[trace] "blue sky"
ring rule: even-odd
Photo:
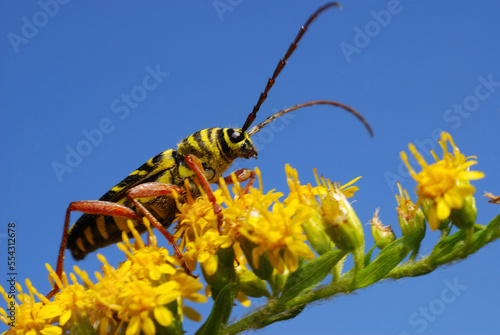
[[[34,2],[0,2],[2,132],[1,136],[0,248],[5,254],[7,222],[17,223],[17,280],[31,279],[40,292],[49,292],[45,263],[55,264],[66,207],[73,200],[96,199],[155,154],[176,146],[179,140],[202,128],[242,126],[278,61],[306,19],[324,1],[202,1],[189,4],[178,2],[77,2],[57,3],[53,0]],[[500,194],[499,158],[500,102],[499,2],[413,1],[380,1],[360,2],[345,0],[343,10],[331,9],[314,22],[281,74],[258,115],[257,122],[280,109],[311,100],[328,99],[351,105],[366,117],[376,133],[372,140],[359,122],[345,112],[323,107],[300,110],[274,130],[253,138],[260,152],[258,160],[240,161],[236,166],[262,169],[264,188],[285,191],[284,165],[288,163],[297,168],[302,182],[313,182],[313,168],[333,180],[345,182],[362,175],[354,206],[362,222],[368,222],[377,206],[384,224],[392,224],[399,236],[395,212],[395,180],[411,191],[415,185],[402,165],[399,154],[412,141],[424,152],[437,147],[436,136],[441,130],[449,131],[464,154],[478,156],[477,170],[483,171],[487,178],[474,182],[478,196],[478,223],[488,223],[500,210],[480,196],[486,191]],[[493,333],[498,330],[500,249],[498,241],[463,261],[423,277],[382,283],[308,308],[293,320],[275,324],[259,334],[301,334],[312,329],[319,334],[452,334]],[[91,273],[97,270],[99,263],[93,254],[77,265]],[[121,254],[114,245],[100,251],[112,262],[118,262]],[[439,235],[428,231],[421,250],[427,254]],[[6,256],[0,258],[0,273],[7,273]],[[198,326],[190,322],[185,329],[191,334]],[[67,255],[66,270],[76,263]],[[226,4],[225,10],[216,11],[216,5]],[[198,308],[207,316],[208,307]],[[127,94],[136,100],[125,102]],[[53,170],[64,165],[64,172]]]

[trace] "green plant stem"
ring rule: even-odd
[[[356,275],[364,266],[364,243],[363,246],[354,250],[352,254],[353,255],[354,267],[354,271],[352,277],[352,285],[354,285],[354,280],[356,276]]]
[[[300,309],[312,302],[324,299],[328,297],[332,297],[337,294],[344,293],[350,293],[350,286],[352,281],[352,277],[351,275],[345,276],[339,281],[301,295],[282,304],[279,303],[279,300],[274,300],[269,302],[262,308],[250,315],[227,327],[221,331],[221,334],[237,334],[243,331],[251,329],[259,329],[279,320],[288,319],[287,314],[293,314],[294,309]]]
[[[278,321],[289,319],[297,315],[308,304],[313,302],[330,298],[340,294],[350,294],[358,288],[351,286],[354,276],[354,271],[349,271],[342,276],[336,281],[326,286],[322,286],[300,295],[281,304],[279,299],[273,299],[253,313],[230,325],[221,330],[221,334],[237,334],[250,329],[259,329]],[[432,262],[431,256],[426,256],[417,261],[411,259],[391,270],[382,280],[421,276],[433,271],[439,266],[465,258],[487,244],[492,242],[500,238],[500,216],[496,216],[485,229],[488,233],[484,238],[479,241],[481,245],[477,246],[473,249],[469,248],[464,249],[464,253],[457,253],[453,259],[448,259],[444,262]]]
[[[342,272],[343,266],[346,260],[348,255],[346,254],[334,267],[332,271],[332,282],[337,282],[341,276]]]
[[[473,238],[474,232],[474,228],[472,227],[465,229],[465,235],[466,233],[464,252],[464,256],[468,255],[471,249],[470,248],[471,243]]]
[[[443,263],[439,264],[440,263],[432,264],[430,261],[430,256],[426,256],[417,261],[412,261],[406,262],[394,268],[387,276],[387,278],[399,279],[406,277],[415,277],[419,276],[424,275],[433,271],[439,266],[463,259],[472,254],[475,253],[475,250],[471,250],[468,246],[470,245],[470,241],[464,245],[464,252],[459,254],[453,259]],[[481,247],[485,246],[485,245],[494,241],[500,237],[500,230],[497,226],[492,232],[488,239],[483,242],[485,242]],[[472,240],[472,233],[470,236],[466,235],[466,243],[468,238]]]

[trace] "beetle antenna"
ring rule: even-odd
[[[296,48],[299,42],[308,28],[308,27],[317,17],[320,14],[327,9],[334,6],[341,8],[340,4],[336,2],[332,2],[326,4],[315,11],[301,28],[294,41],[290,46],[284,56],[279,62],[271,78],[269,78],[266,86],[264,90],[260,95],[259,99],[252,111],[248,116],[242,128],[242,132],[245,132],[251,125],[255,119],[256,115],[264,101],[266,100],[267,94],[270,90],[274,84],[276,79],[281,71],[285,65],[288,59],[292,54]]]
[[[248,131],[248,135],[251,136],[255,134],[261,130],[264,126],[274,121],[278,118],[288,113],[304,107],[308,107],[316,105],[329,105],[341,108],[349,112],[357,117],[365,126],[370,134],[371,137],[373,137],[373,132],[371,127],[364,117],[355,110],[348,106],[338,102],[325,100],[320,100],[316,101],[312,101],[296,105],[280,111],[270,116],[265,120],[252,128]]]

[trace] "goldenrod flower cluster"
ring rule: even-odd
[[[130,222],[129,227],[135,236],[135,244],[131,244],[126,234],[123,234],[124,243],[118,246],[126,255],[126,259],[115,270],[102,255],[97,255],[102,263],[102,273],[96,273],[97,283],[92,282],[86,272],[77,267],[73,268],[81,281],[81,284],[74,273],[70,273],[71,284],[66,273],[60,279],[48,264],[47,265],[51,278],[60,290],[52,302],[36,291],[27,278],[26,283],[29,293],[23,293],[21,285],[17,283],[19,305],[16,304],[15,326],[5,333],[10,334],[37,334],[92,333],[106,334],[111,333],[140,334],[157,334],[161,329],[176,328],[176,319],[182,319],[183,311],[186,316],[199,320],[199,315],[190,308],[183,308],[183,300],[206,302],[206,297],[198,292],[204,287],[199,281],[187,275],[182,268],[179,268],[177,259],[169,255],[168,250],[158,247],[155,238],[150,246],[145,244]],[[2,309],[0,319],[7,324],[10,323],[7,313]],[[7,302],[12,302],[1,286],[0,291]],[[147,220],[143,223],[149,226]]]
[[[469,168],[478,162],[469,159],[475,156],[466,157],[461,153],[455,144],[450,134],[443,132],[439,143],[443,151],[442,159],[439,159],[435,153],[431,151],[435,159],[435,163],[429,164],[416,149],[414,145],[410,143],[409,148],[415,158],[422,168],[422,172],[416,173],[409,163],[408,158],[405,152],[400,153],[402,158],[409,170],[411,176],[416,180],[418,184],[415,190],[418,197],[416,207],[425,202],[428,202],[424,208],[431,229],[435,230],[439,228],[442,221],[449,218],[452,210],[463,209],[464,203],[470,200],[476,189],[468,181],[483,178],[484,173],[476,171],[470,171]],[[452,148],[452,152],[448,152],[448,142]],[[474,224],[475,215],[473,220],[469,224]]]
[[[200,269],[207,284],[205,296],[199,293],[203,286],[199,279],[189,275],[166,249],[159,247],[147,221],[149,243],[145,244],[130,223],[129,227],[135,238],[135,243],[131,243],[125,233],[120,247],[127,259],[116,268],[110,265],[102,255],[97,255],[103,264],[95,284],[86,273],[75,266],[75,272],[58,278],[49,265],[50,278],[60,290],[51,302],[35,290],[30,281],[26,280],[27,293],[17,284],[19,303],[14,301],[0,288],[2,294],[9,305],[16,305],[16,322],[7,334],[58,334],[75,332],[118,333],[132,334],[181,333],[183,315],[195,320],[202,318],[194,310],[184,304],[186,300],[204,303],[208,294],[227,309],[219,319],[220,324],[227,322],[233,299],[238,299],[245,307],[251,303],[248,297],[266,297],[288,301],[313,285],[306,280],[303,284],[295,283],[300,276],[294,274],[304,270],[322,274],[319,282],[330,273],[339,280],[344,257],[351,252],[354,258],[354,271],[349,273],[350,290],[367,285],[365,243],[363,227],[348,199],[359,189],[353,184],[358,178],[344,185],[333,183],[316,173],[317,186],[300,184],[297,171],[287,165],[285,170],[290,191],[288,196],[273,190],[264,193],[259,170],[255,170],[260,184],[258,188],[250,187],[247,193],[234,178],[231,191],[221,178],[220,186],[214,193],[222,218],[214,213],[214,206],[206,194],[196,199],[189,194],[183,197],[174,194],[179,212],[174,234],[188,268],[195,273]],[[417,236],[414,254],[418,251],[418,245],[424,236],[426,219],[433,230],[451,222],[463,230],[470,227],[471,218],[475,218],[474,189],[468,181],[483,177],[482,173],[469,171],[469,167],[477,162],[461,154],[449,134],[443,133],[440,142],[443,152],[441,160],[433,153],[436,163],[428,164],[413,145],[408,146],[423,170],[417,173],[410,165],[406,153],[400,153],[417,185],[416,190],[418,201],[412,202],[407,192],[399,186],[397,214],[403,236]],[[391,228],[382,225],[377,211],[371,222],[373,236],[378,247],[385,250],[398,241]],[[320,256],[337,268],[325,271],[315,263],[307,268],[308,262]],[[0,309],[0,320],[12,326],[7,311]],[[203,327],[208,327],[216,321],[211,320]],[[452,146],[452,152],[448,152],[448,143]]]

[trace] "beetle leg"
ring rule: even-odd
[[[141,184],[127,191],[127,197],[132,201],[134,205],[168,241],[173,246],[175,254],[181,265],[183,267],[187,274],[192,275],[190,270],[187,266],[182,253],[177,244],[172,234],[166,230],[156,218],[146,208],[142,203],[137,200],[137,198],[142,198],[153,197],[170,194],[174,191],[180,194],[184,194],[186,192],[184,188],[178,186],[154,182]]]
[[[62,239],[59,251],[56,269],[56,273],[59,278],[62,278],[64,258],[64,253],[67,245],[70,216],[71,212],[76,211],[91,214],[125,217],[134,220],[141,221],[142,217],[132,209],[123,205],[111,202],[96,200],[88,200],[86,201],[78,201],[70,203],[67,209]],[[177,186],[159,183],[143,183],[127,191],[127,195],[134,204],[165,237],[174,247],[175,254],[187,274],[191,274],[179,249],[172,236],[144,206],[144,205],[134,198],[149,197],[171,194],[174,190],[180,194],[184,194],[185,190],[181,187]],[[60,290],[57,286],[45,296],[49,299]]]
[[[224,180],[227,185],[231,185],[234,184],[233,179],[232,180],[231,176],[233,173],[236,177],[237,182],[241,183],[247,180],[249,180],[248,181],[243,190],[244,194],[248,193],[249,189],[253,184],[255,180],[255,173],[253,170],[249,169],[241,168],[232,173],[231,175],[224,177]]]
[[[185,160],[188,165],[195,173],[200,183],[208,197],[213,206],[214,213],[217,217],[219,234],[222,224],[223,217],[222,212],[222,207],[218,204],[217,204],[215,196],[212,190],[208,181],[205,176],[203,171],[204,171],[203,167],[201,163],[197,157],[193,155],[186,155]]]
[[[59,278],[62,278],[64,258],[64,253],[67,245],[68,235],[70,216],[71,212],[75,211],[91,214],[119,216],[141,221],[141,217],[133,210],[125,206],[115,203],[96,200],[88,200],[86,201],[81,201],[71,202],[67,209],[66,213],[62,239],[58,255],[56,269],[56,273]],[[46,297],[50,299],[53,295],[59,291],[59,287],[55,286],[52,291],[49,292]]]

